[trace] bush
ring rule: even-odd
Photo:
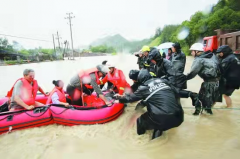
[[[25,63],[22,58],[19,62],[21,64]]]
[[[10,60],[8,61],[4,61],[5,64],[12,65],[18,64],[18,62],[14,60]]]

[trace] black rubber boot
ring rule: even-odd
[[[213,113],[211,109],[211,108],[206,107],[205,110],[206,113],[212,115],[213,115]]]
[[[195,106],[199,105],[200,101],[199,102],[198,94],[196,93],[192,93],[191,91],[190,97],[192,101],[192,105]]]
[[[154,129],[152,137],[152,140],[156,138],[161,136],[163,132],[163,131],[155,129]]]
[[[145,134],[146,130],[142,124],[141,120],[139,117],[137,120],[137,134],[140,135]]]
[[[202,106],[200,100],[196,100],[195,105],[195,113],[194,111],[193,115],[200,115],[198,114],[203,113],[201,112],[202,110]],[[198,97],[197,96],[197,98],[198,98]]]
[[[195,107],[195,113],[194,111],[193,115],[199,115],[201,112],[201,107]]]

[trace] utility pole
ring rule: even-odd
[[[61,49],[60,44],[60,40],[58,39],[61,39],[61,36],[60,38],[57,30],[57,38],[56,38],[58,41],[59,49],[60,51]]]
[[[68,45],[69,47],[69,42],[67,40],[67,48],[66,53],[67,51],[68,59],[69,59],[70,55],[69,57],[69,53],[68,50],[69,52]]]
[[[53,38],[54,51],[56,57],[56,50],[55,45],[54,34],[52,34]]]
[[[74,55],[73,44],[72,31],[72,26],[71,19],[76,17],[71,15],[73,15],[72,11],[71,13],[66,13],[67,15],[68,16],[64,18],[69,20],[70,30],[71,39],[72,51],[72,57],[74,61]]]
[[[69,41],[67,41],[67,51],[69,48],[68,49],[69,46]]]
[[[61,48],[63,48],[63,42],[61,42]]]
[[[64,47],[63,54],[65,54],[65,52],[67,44],[67,40],[65,40],[64,43]]]

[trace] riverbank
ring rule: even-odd
[[[75,59],[77,57],[89,57],[100,56],[104,56],[117,55],[117,53],[82,53],[78,54],[74,54]],[[65,58],[69,59],[67,58],[72,58],[72,55],[70,54],[68,54],[68,56],[63,57]]]
[[[37,63],[46,62],[59,61],[63,61],[61,60],[51,60],[37,61],[24,60],[20,61],[15,60],[12,60],[8,61],[0,61],[0,66],[4,66],[19,65],[26,64]]]
[[[64,59],[54,60],[46,60],[40,61],[22,60],[18,61],[16,60],[0,61],[0,66],[4,66],[17,65],[26,64],[35,63],[48,62],[57,61],[61,61],[65,59],[66,60],[70,60],[68,59],[73,57],[64,57]],[[116,53],[82,53],[81,55],[80,53],[80,57],[87,57],[102,56],[116,55]],[[74,58],[78,58],[76,55]]]
[[[90,57],[95,56],[106,56],[109,54],[105,53],[82,53],[81,52],[80,57],[87,57],[92,56]]]

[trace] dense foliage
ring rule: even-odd
[[[117,51],[112,47],[111,46],[109,47],[106,45],[100,45],[98,46],[90,46],[90,51],[96,53],[114,53]]]
[[[172,41],[170,42],[175,42],[179,41],[182,46],[182,50],[187,54],[189,54],[189,48],[193,43],[198,42],[202,42],[203,37],[209,36],[216,35],[216,32],[213,30],[220,29],[239,29],[240,31],[240,1],[238,0],[219,0],[219,2],[212,8],[211,12],[207,14],[199,11],[192,15],[189,21],[185,21],[180,25],[167,25],[162,28],[160,35],[158,30],[155,35],[155,38],[151,41],[150,46],[156,46],[162,43]],[[184,30],[189,33],[187,37],[183,39],[178,38],[179,34]]]
[[[0,53],[9,54],[17,53],[20,54],[27,56],[32,55],[36,55],[38,53],[42,53],[52,55],[54,53],[54,49],[41,48],[41,47],[33,49],[26,49],[21,46],[17,41],[13,41],[11,45],[8,40],[9,39],[4,38],[0,38]]]

